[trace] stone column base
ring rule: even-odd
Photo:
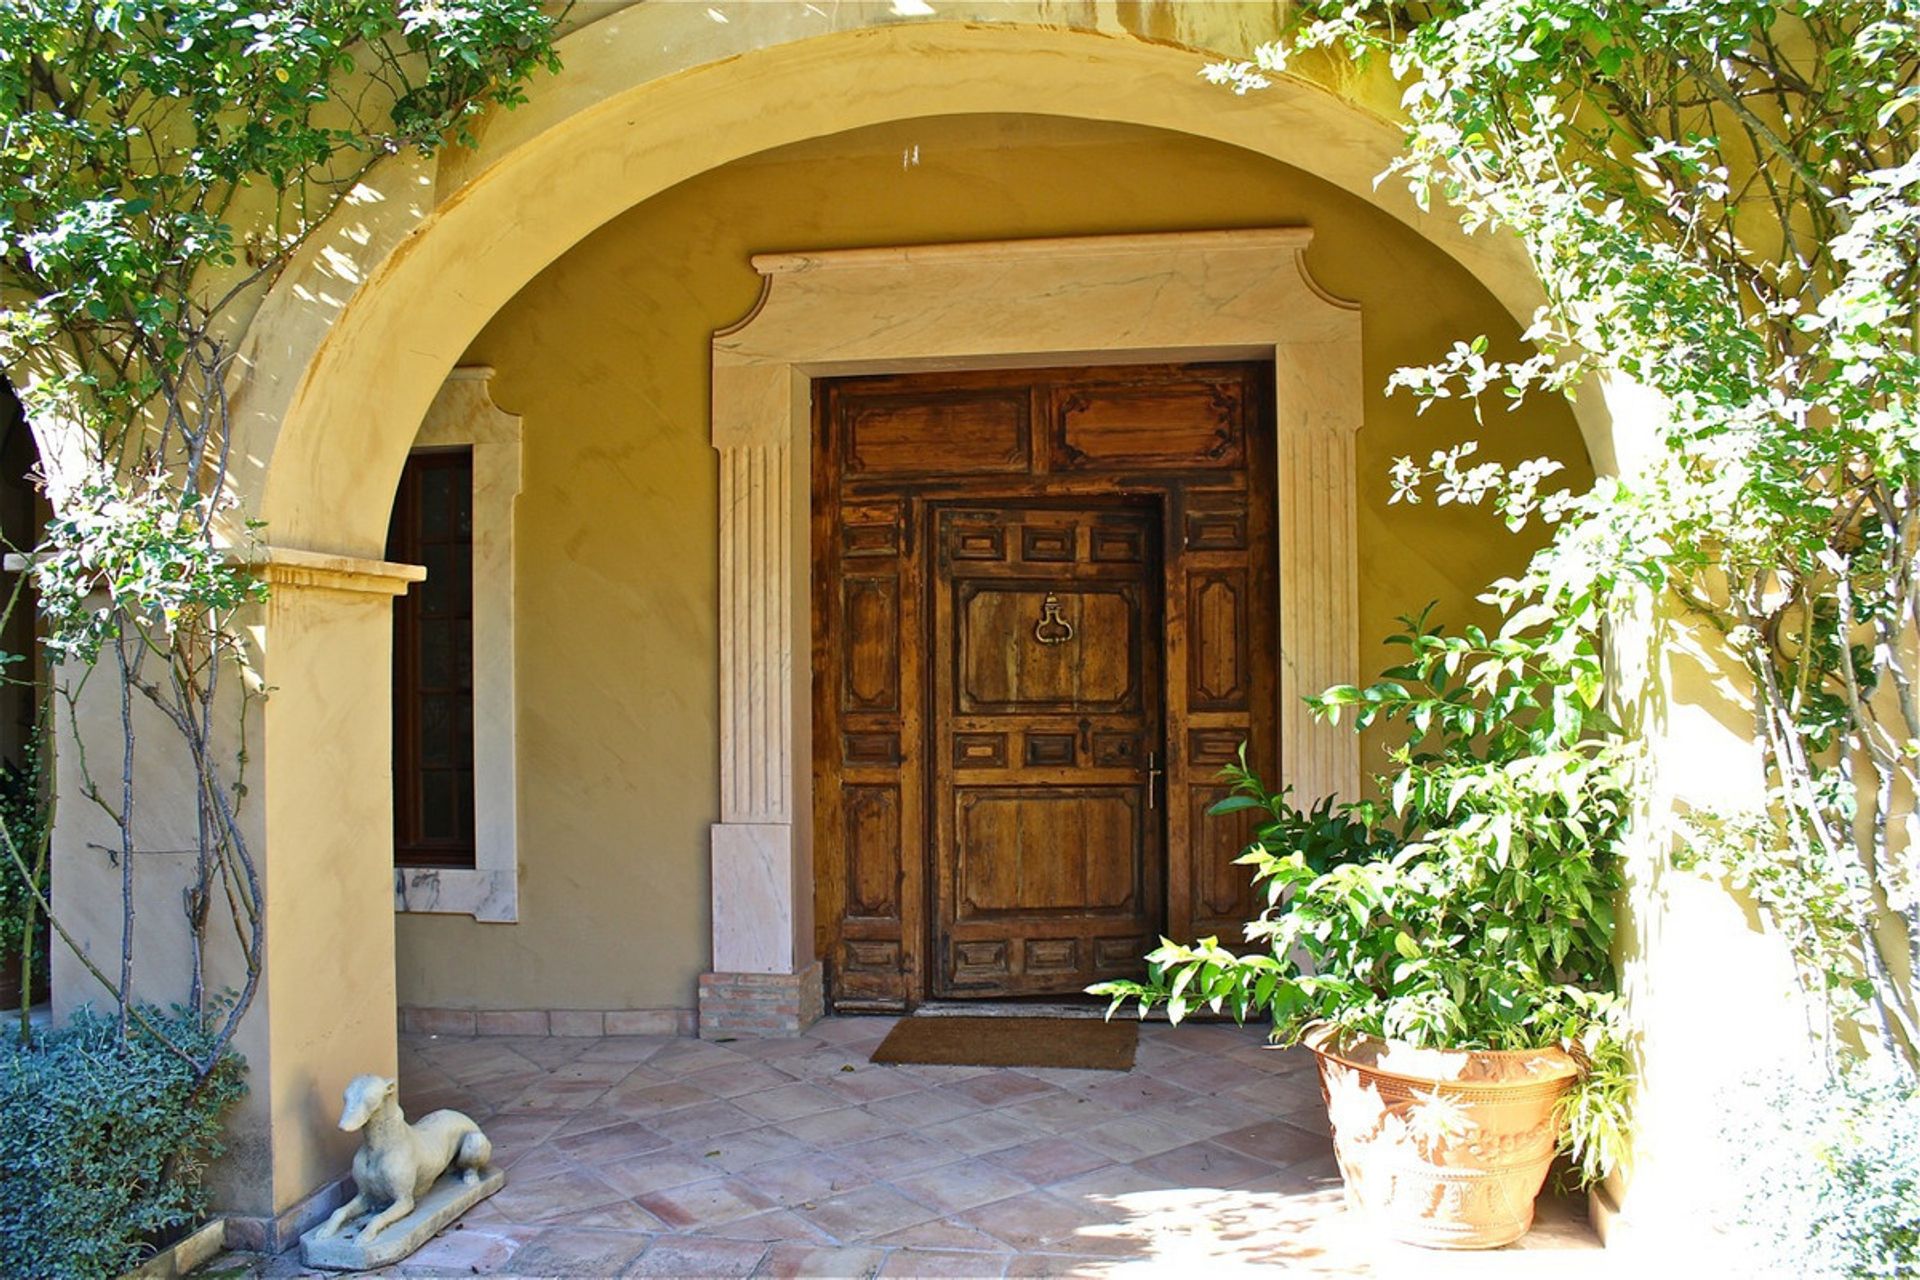
[[[710,972],[699,977],[698,1008],[698,1032],[701,1039],[796,1036],[824,1015],[823,972],[817,962],[796,974]]]

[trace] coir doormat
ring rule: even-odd
[[[1126,1071],[1132,1068],[1139,1035],[1134,1021],[1106,1022],[1097,1019],[1006,1016],[939,1016],[903,1018],[872,1053],[874,1063],[1063,1068]]]

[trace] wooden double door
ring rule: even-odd
[[[1276,738],[1270,365],[1204,364],[841,379],[817,385],[814,472],[814,811],[817,945],[836,1007],[901,1009],[930,998],[1069,994],[1103,978],[1137,974],[1157,937],[1217,934],[1233,942],[1255,909],[1238,856],[1246,826],[1203,812],[1221,793],[1215,774],[1245,743],[1254,762],[1270,768]]]

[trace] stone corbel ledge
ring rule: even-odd
[[[425,567],[372,559],[259,544],[242,549],[228,548],[222,554],[224,564],[243,567],[272,586],[397,596],[405,593],[413,583],[425,580]],[[4,557],[4,569],[9,572],[21,572],[32,566],[34,556],[15,553]]]
[[[1312,723],[1299,698],[1357,677],[1357,573],[1354,444],[1364,407],[1360,313],[1314,284],[1304,264],[1311,228],[1275,228],[756,255],[763,290],[753,312],[712,339],[712,438],[719,460],[721,820],[712,827],[712,972],[701,980],[701,1033],[773,1033],[790,1030],[818,1009],[819,967],[813,955],[809,623],[809,517],[812,381],[821,377],[944,369],[1271,358],[1278,432],[1280,679],[1280,778],[1304,797],[1358,793],[1358,740],[1349,730]]]
[[[425,568],[420,566],[290,548],[259,545],[233,555],[232,563],[243,564],[272,587],[288,587],[400,596],[427,576]]]

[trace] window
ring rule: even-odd
[[[395,604],[395,910],[402,912],[470,915],[477,921],[506,924],[518,919],[517,764],[514,622],[514,513],[522,482],[522,419],[499,408],[490,397],[491,368],[465,365],[452,371],[422,421],[396,502],[388,554],[396,561],[427,564],[431,577]],[[436,665],[444,655],[462,678],[426,687],[419,677],[451,674]],[[433,741],[429,729],[457,729],[450,753],[445,738]],[[427,652],[426,640],[447,645],[443,651]]]
[[[476,864],[473,620],[473,456],[470,448],[417,451],[407,460],[392,513],[387,550],[389,560],[426,566],[427,577],[396,602],[394,624],[394,762],[395,864],[400,867],[474,868]]]

